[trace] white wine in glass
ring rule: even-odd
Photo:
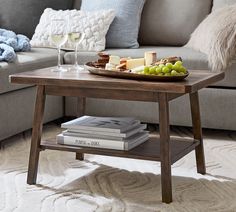
[[[79,71],[83,70],[83,66],[82,68],[78,63],[78,49],[79,45],[83,40],[85,36],[85,34],[83,32],[75,31],[70,33],[69,32],[68,37],[70,42],[74,44],[75,44],[75,62],[74,66],[75,70]]]
[[[51,39],[53,43],[57,46],[61,46],[66,43],[67,39],[67,35],[56,34],[52,34],[54,35],[51,35]]]
[[[58,51],[58,61],[57,68],[53,69],[53,71],[58,72],[64,72],[68,70],[64,68],[63,68],[61,64],[61,46],[63,46],[66,42],[68,39],[67,25],[67,21],[63,19],[53,19],[51,20],[50,31],[50,38],[52,43],[57,47]]]

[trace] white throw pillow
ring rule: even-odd
[[[63,18],[69,22],[68,32],[78,29],[85,33],[85,37],[79,46],[79,50],[86,51],[101,51],[105,49],[105,44],[106,42],[105,37],[109,28],[109,27],[113,20],[115,16],[115,11],[111,10],[105,10],[93,12],[89,12],[77,10],[67,10],[63,11],[61,10],[57,11],[47,7],[42,15],[39,23],[35,30],[35,33],[32,38],[31,43],[32,47],[56,47],[51,44],[50,37],[50,20],[55,19],[59,19]],[[68,41],[63,45],[62,49],[71,50],[75,50],[75,45]]]
[[[195,30],[192,34],[190,39],[186,46],[194,49],[204,53],[207,55],[210,68],[214,71],[222,71],[229,67],[230,64],[232,63],[236,56],[236,4],[231,6],[227,6],[217,10],[213,11]]]

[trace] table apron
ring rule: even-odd
[[[45,88],[45,95],[62,96],[82,97],[91,98],[98,98],[107,99],[124,100],[135,101],[154,102],[158,102],[159,100],[159,92],[145,91],[136,91],[126,90],[128,91],[122,90],[112,89],[86,88],[75,87],[63,86],[58,86],[46,85]],[[168,93],[168,101],[172,100],[186,94],[174,93]]]

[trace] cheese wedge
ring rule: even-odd
[[[126,68],[128,69],[132,69],[140,66],[144,66],[145,64],[145,59],[143,58],[140,58],[136,59],[131,59],[127,60],[126,64]]]
[[[157,58],[156,52],[145,52],[145,65],[148,66],[156,62]]]

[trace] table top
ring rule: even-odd
[[[74,71],[62,72],[53,72],[51,68],[46,68],[40,69],[34,71],[18,73],[10,76],[10,82],[20,84],[26,84],[58,86],[75,87],[87,88],[108,89],[128,90],[139,91],[165,92],[176,93],[188,93],[195,92],[199,90],[217,82],[224,78],[224,72],[217,73],[208,71],[200,70],[189,70],[189,76],[185,80],[177,82],[164,82],[150,81],[134,80],[105,77],[91,74],[86,70],[79,72]]]

